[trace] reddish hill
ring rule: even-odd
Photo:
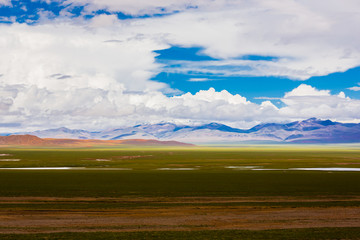
[[[45,143],[46,141],[38,137],[31,135],[11,135],[9,136],[0,136],[0,144],[3,145],[40,145]]]
[[[155,140],[137,139],[115,140],[104,140],[88,139],[84,140],[80,139],[64,139],[44,138],[44,139],[31,135],[11,135],[9,136],[0,136],[0,145],[13,146],[19,145],[34,146],[50,146],[57,147],[55,146],[78,147],[106,146],[126,145],[137,146],[194,146],[190,144],[174,141],[161,141]]]

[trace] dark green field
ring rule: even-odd
[[[11,154],[11,156],[0,156],[0,168],[11,167],[76,167],[99,168],[131,168],[135,170],[154,170],[158,168],[199,168],[199,170],[212,171],[224,171],[224,167],[233,166],[256,166],[264,168],[281,168],[281,169],[301,167],[360,167],[360,146],[346,147],[333,146],[311,147],[292,146],[256,147],[250,146],[241,148],[193,148],[183,149],[177,148],[173,149],[169,148],[157,149],[153,148],[133,149],[64,149],[0,149],[0,154]],[[14,162],[1,161],[1,159],[20,159],[20,161]]]
[[[0,168],[8,168],[0,170],[0,229],[0,239],[267,239],[360,239],[360,172],[352,171],[309,171],[287,170],[291,168],[360,168],[360,150],[356,146],[348,147],[293,147],[295,146],[226,148],[156,149],[152,148],[134,149],[0,149]],[[9,168],[31,168],[32,167],[73,167],[81,169],[57,170],[14,170]]]
[[[127,171],[96,170],[92,171],[75,170],[31,171],[7,171],[1,170],[0,175],[0,196],[28,196],[71,197],[109,197],[142,196],[165,197],[176,196],[180,197],[185,196],[298,196],[310,197],[326,195],[327,196],[358,196],[360,192],[360,173],[354,172],[312,172],[292,171],[286,172],[278,171],[274,172],[256,171],[216,171],[212,172],[202,171]]]

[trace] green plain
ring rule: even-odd
[[[250,147],[252,148],[211,148],[173,149],[169,148],[159,149],[71,149],[0,149],[0,154],[10,154],[10,156],[0,156],[0,168],[45,167],[85,167],[81,170],[0,170],[0,196],[12,196],[95,197],[145,196],[298,196],[332,195],[351,196],[360,195],[360,172],[306,171],[289,171],[285,168],[307,167],[360,167],[360,150],[351,148],[347,149],[327,148],[298,148],[280,147],[271,149]],[[276,171],[256,171],[245,168],[250,166],[267,169],[285,169]],[[157,170],[162,168],[174,169],[179,168],[193,168],[196,170]],[[21,159],[17,162],[1,161],[3,159]],[[114,168],[125,168],[134,170],[118,170]]]

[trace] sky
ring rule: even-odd
[[[23,0],[0,0],[0,132],[29,131],[61,127],[92,130],[165,122],[194,125],[212,122],[224,123],[233,127],[248,128],[260,123],[275,122],[283,123],[311,118],[329,119],[342,122],[360,122],[360,18],[360,1],[356,0],[178,0]]]

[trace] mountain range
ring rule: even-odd
[[[330,120],[322,120],[313,118],[302,121],[297,121],[284,124],[278,123],[270,123],[260,124],[248,129],[241,129],[235,128],[219,123],[211,123],[197,126],[181,125],[170,123],[147,124],[99,131],[90,131],[75,129],[69,129],[64,127],[58,128],[31,132],[13,133],[11,134],[30,134],[42,138],[85,139],[113,140],[134,139],[153,139],[165,141],[179,141],[193,143],[226,143],[249,142],[308,143],[349,143],[360,142],[360,124],[334,122]]]

